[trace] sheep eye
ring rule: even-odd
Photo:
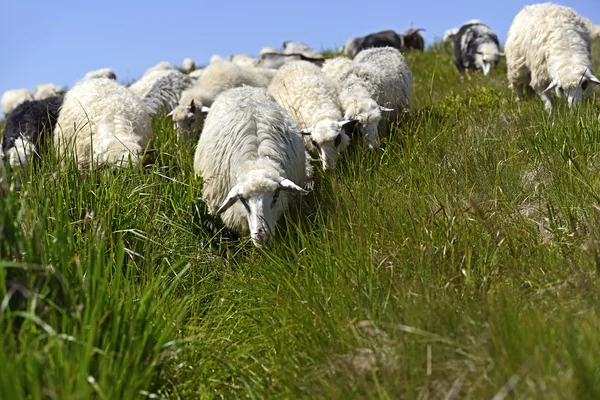
[[[251,211],[246,199],[244,198],[240,198],[240,200],[243,205],[249,214],[251,214]]]
[[[341,143],[341,134],[338,134],[335,139],[334,144],[336,147],[340,145]]]
[[[275,194],[274,194],[272,202],[271,207],[274,207],[278,199],[280,192],[280,190],[276,190]]]

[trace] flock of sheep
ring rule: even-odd
[[[49,135],[60,160],[73,157],[81,170],[92,169],[105,165],[122,167],[142,162],[153,137],[151,118],[166,113],[172,119],[179,135],[189,141],[197,141],[194,163],[195,173],[203,177],[202,197],[211,215],[218,215],[230,230],[239,235],[249,235],[256,246],[267,243],[273,226],[297,195],[306,193],[315,178],[313,162],[318,162],[326,172],[334,169],[341,154],[351,144],[377,150],[381,134],[387,134],[392,123],[411,113],[413,76],[401,52],[409,49],[424,50],[424,41],[418,30],[411,29],[403,34],[385,31],[350,40],[339,50],[347,55],[325,60],[322,55],[301,43],[285,43],[281,51],[265,47],[257,59],[242,55],[225,59],[214,55],[206,69],[196,69],[192,60],[184,59],[181,72],[169,63],[161,63],[151,68],[137,81],[128,87],[119,84],[113,71],[106,69],[91,72],[65,93],[53,84],[41,85],[32,94],[25,90],[9,91],[3,95],[1,103],[6,120],[2,148],[5,161],[12,168],[25,168],[40,161],[44,154],[45,136]],[[600,29],[570,8],[550,3],[525,6],[515,18],[510,28],[505,46],[509,86],[520,100],[525,86],[530,86],[540,97],[549,111],[552,106],[552,91],[571,106],[591,95],[598,80],[591,70],[591,37],[600,36]],[[496,33],[479,21],[473,20],[447,33],[447,39],[453,41],[455,64],[460,72],[481,69],[486,76],[502,55]],[[7,190],[4,163],[0,163],[3,190]]]

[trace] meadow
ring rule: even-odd
[[[436,44],[426,51],[405,54],[414,76],[414,113],[392,130],[376,154],[359,147],[345,154],[333,175],[321,175],[314,190],[278,225],[270,247],[257,249],[246,242],[231,242],[204,230],[205,208],[200,200],[201,180],[194,176],[192,163],[195,146],[178,139],[167,117],[154,119],[154,162],[144,167],[79,174],[73,165],[58,168],[51,152],[38,169],[19,175],[20,189],[0,202],[0,399],[87,399],[338,398],[473,399],[491,398],[600,399],[600,146],[599,99],[570,110],[559,106],[549,116],[536,96],[519,104],[507,87],[504,62],[484,78],[479,71],[460,81],[448,44]],[[594,71],[600,71],[600,44],[594,44]]]

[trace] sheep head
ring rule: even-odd
[[[370,150],[375,150],[379,148],[380,140],[377,127],[382,117],[382,112],[390,112],[394,111],[393,109],[380,106],[373,99],[357,99],[356,101],[352,102],[345,112],[344,120],[358,120],[359,131],[365,142],[368,146]]]
[[[591,70],[585,67],[579,67],[569,66],[561,68],[562,74],[557,71],[553,80],[544,91],[544,93],[554,89],[557,97],[567,100],[567,104],[569,108],[583,100],[584,102],[593,92],[596,85],[600,84],[600,80],[594,76]]]
[[[478,68],[482,69],[484,76],[488,74],[491,68],[495,67],[499,59],[503,54],[499,52],[498,46],[494,43],[487,42],[480,45],[479,46],[475,56],[475,63]]]
[[[187,133],[195,131],[203,120],[205,115],[209,112],[209,107],[203,106],[197,101],[192,98],[184,98],[180,102],[180,104],[167,115],[172,118],[175,123],[179,133]]]
[[[322,163],[324,170],[329,170],[335,167],[339,154],[347,148],[350,142],[350,138],[346,133],[348,129],[352,129],[359,120],[343,120],[337,121],[330,119],[326,119],[319,122],[313,126],[302,130],[301,132],[305,137],[305,144],[310,153],[318,153]]]
[[[274,175],[265,170],[260,169],[247,172],[242,182],[235,185],[229,192],[215,214],[220,215],[237,203],[242,204],[231,212],[242,212],[246,214],[250,235],[255,247],[259,247],[268,243],[271,230],[284,209],[284,205],[280,197],[281,192],[293,192],[303,194],[308,193],[289,179]]]

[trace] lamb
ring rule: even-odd
[[[15,89],[13,90],[9,90],[3,93],[2,97],[0,100],[0,104],[5,118],[18,106],[23,102],[33,100],[33,94],[29,90],[25,89]]]
[[[44,148],[46,144],[45,135],[51,135],[56,123],[60,108],[63,102],[63,96],[59,95],[39,100],[35,100],[27,101],[21,104],[11,113],[7,119],[2,144],[2,149],[4,157],[12,168],[20,166],[27,169],[32,159],[39,160],[44,152]]]
[[[412,95],[413,77],[401,53],[396,49],[388,47],[382,48],[372,48],[360,52],[354,60],[352,66],[342,77],[338,85],[340,101],[345,114],[344,119],[358,119],[360,132],[371,150],[377,149],[379,145],[379,135],[377,126],[382,117],[381,112],[395,112],[391,117],[397,117],[401,112],[410,113],[412,106]]]
[[[453,39],[454,55],[454,62],[461,75],[464,75],[465,69],[474,71],[478,69],[482,70],[484,75],[488,74],[491,68],[495,67],[499,59],[503,55],[499,50],[499,42],[497,36],[489,27],[482,23],[467,23],[461,27]]]
[[[189,73],[195,70],[196,68],[196,66],[194,62],[191,58],[185,58],[182,63],[181,68],[183,71]]]
[[[194,86],[190,89],[193,93],[193,97],[200,103],[197,105],[210,107],[216,96],[222,92],[228,89],[245,85],[256,87],[267,87],[270,83],[277,71],[272,69],[252,67],[243,67],[228,61],[221,61],[209,65],[204,71]]]
[[[593,74],[591,67],[591,43],[589,31],[584,22],[576,12],[571,8],[550,3],[544,3],[524,7],[516,16],[509,29],[505,49],[507,60],[507,71],[509,86],[516,94],[519,101],[527,84],[539,95],[548,111],[552,110],[551,90],[555,88],[555,93],[559,98],[566,99],[569,107],[583,99],[587,99],[592,94],[595,84],[600,84],[599,80]]]
[[[56,151],[64,164],[66,157],[73,154],[80,169],[105,165],[126,166],[130,156],[132,164],[136,164],[144,153],[152,137],[151,115],[149,107],[136,95],[130,90],[114,81],[106,78],[81,80],[66,93],[59,115],[53,137]]]
[[[90,71],[85,74],[83,78],[84,79],[109,78],[108,79],[116,80],[117,78],[115,73],[112,69],[108,68],[101,68],[101,69]]]
[[[307,193],[301,187],[306,182],[305,163],[305,153],[299,127],[290,115],[266,93],[265,88],[242,87],[227,90],[216,99],[208,115],[195,152],[194,171],[203,178],[202,198],[207,203],[209,215],[219,215],[228,228],[241,235],[250,235],[254,245],[258,247],[268,243],[271,231],[284,210],[288,208],[294,193]]]
[[[307,58],[314,59],[324,59],[322,54],[314,50],[307,45],[301,42],[295,42],[287,41],[283,43],[281,51],[282,54],[300,54]]]
[[[295,118],[302,131],[306,148],[311,153],[316,154],[320,157],[324,170],[332,169],[336,164],[339,154],[349,146],[350,139],[344,131],[344,127],[353,128],[357,120],[343,120],[336,89],[331,81],[325,77],[318,67],[306,61],[296,61],[284,65],[273,79],[268,89],[268,93]]]
[[[46,98],[52,97],[64,93],[64,90],[60,87],[56,85],[51,83],[45,84],[40,84],[36,86],[34,90],[33,95],[34,100],[42,100]]]
[[[183,91],[191,87],[191,79],[186,75],[177,70],[167,69],[161,70],[154,70],[142,76],[142,77],[128,88],[142,99],[151,107],[153,116],[162,114],[164,112],[170,113],[178,104],[179,99]]]

